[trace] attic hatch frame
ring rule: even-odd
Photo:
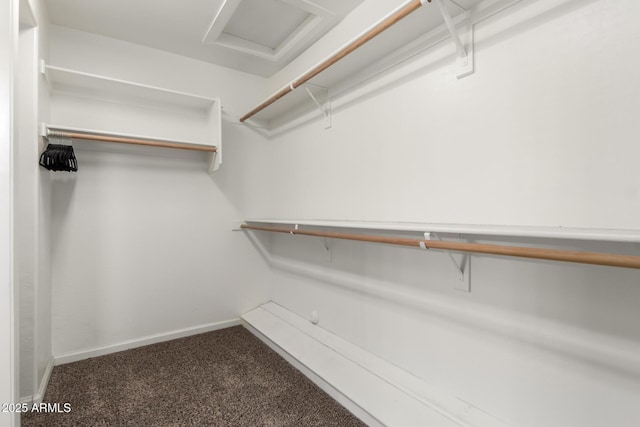
[[[411,0],[397,8],[340,48],[330,56],[295,79],[239,119],[241,124],[299,87],[305,85],[313,78],[356,50],[369,41],[427,3],[431,3],[432,0]],[[463,11],[461,20],[456,24],[441,0],[435,0],[442,16],[446,27],[456,47],[456,51],[458,64],[457,77],[462,78],[472,74],[474,70],[473,26],[470,17],[470,12],[464,9],[454,2],[450,0],[449,1]],[[326,106],[322,106],[308,88],[304,86],[308,93],[325,118],[325,130],[331,127],[330,100],[327,96]],[[462,27],[459,32],[456,25]]]

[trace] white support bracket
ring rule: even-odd
[[[449,250],[445,250],[445,251],[454,265],[458,279],[454,287],[457,290],[467,292],[471,292],[470,283],[470,262],[471,254],[463,254],[460,261],[457,260]],[[433,239],[441,240],[436,233],[430,232],[424,232],[424,240],[435,240]],[[421,242],[421,248],[428,249],[424,242]]]
[[[48,75],[46,65],[46,63],[44,59],[40,59],[39,64],[39,71],[44,77],[44,78],[48,79]]]
[[[473,27],[469,15],[469,11],[461,8],[457,4],[455,5],[463,11],[460,15],[460,18],[456,24],[444,4],[444,0],[434,0],[438,6],[444,20],[446,26],[456,46],[457,58],[457,69],[456,74],[458,79],[468,76],[474,72],[474,36]]]
[[[328,88],[308,83],[304,83],[303,86],[307,93],[315,104],[322,114],[324,118],[324,128],[329,130],[332,126],[332,115],[331,100],[329,96],[329,92]],[[323,101],[319,101],[317,96],[311,91],[310,87],[312,87],[323,97]]]
[[[49,76],[45,60],[44,59],[40,59],[39,66],[39,71],[46,83],[47,87],[50,93],[52,90],[52,85],[51,80]]]

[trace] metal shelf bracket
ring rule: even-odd
[[[330,239],[326,237],[323,237],[321,241],[321,245],[324,250],[324,254],[327,262],[331,263],[332,261],[332,253],[330,243]],[[294,230],[297,231],[300,229],[299,224],[295,224],[294,226]],[[292,230],[291,234],[295,236],[295,234]]]
[[[457,290],[465,292],[471,292],[470,283],[470,261],[471,255],[467,253],[463,254],[459,262],[449,250],[445,250],[455,268],[458,280],[454,287]],[[442,240],[435,232],[424,232],[424,240]],[[427,245],[421,242],[421,248],[428,249]]]
[[[329,96],[329,90],[328,88],[312,84],[307,82],[302,85],[323,116],[324,120],[324,128],[329,130],[332,126],[332,115],[331,100]],[[310,87],[314,88],[323,99],[323,101],[318,101],[318,96],[313,93]]]
[[[457,56],[457,69],[456,74],[458,79],[468,76],[474,72],[474,37],[473,26],[469,18],[470,12],[461,8],[456,4],[462,11],[456,24],[444,4],[444,0],[434,0],[438,6],[444,20],[446,26],[456,46]],[[459,29],[455,27],[458,25]]]

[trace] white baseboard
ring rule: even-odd
[[[232,319],[225,321],[219,322],[157,334],[147,336],[110,345],[87,349],[75,352],[71,352],[58,355],[54,355],[55,362],[55,366],[74,362],[94,357],[96,357],[157,343],[199,334],[240,325],[240,319]]]
[[[270,301],[242,316],[243,324],[320,387],[364,422],[372,426],[387,425],[449,427],[471,426],[484,427],[506,427],[506,424],[464,401],[441,391],[411,374],[336,336]]]
[[[49,360],[46,368],[42,378],[41,379],[39,387],[35,395],[22,397],[20,400],[20,404],[26,403],[30,405],[34,404],[38,404],[42,403],[51,375],[54,365],[54,359],[52,356]]]

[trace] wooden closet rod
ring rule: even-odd
[[[123,143],[158,147],[184,149],[191,150],[211,152],[216,152],[217,148],[213,146],[198,145],[192,144],[187,144],[172,142],[158,141],[114,136],[75,132],[69,132],[53,130],[49,130],[47,133],[47,137],[56,137],[78,139],[92,140],[106,142]]]
[[[405,17],[422,6],[423,1],[419,0],[412,0],[412,1],[388,17],[371,29],[321,63],[316,66],[301,76],[240,118],[240,122],[243,122],[275,102],[279,99],[308,81],[337,62]],[[425,1],[432,2],[430,0]]]
[[[640,256],[634,256],[600,253],[548,249],[498,245],[415,239],[331,232],[289,229],[275,227],[255,226],[242,224],[241,228],[243,229],[322,237],[398,245],[413,247],[422,247],[423,244],[426,249],[437,249],[508,256],[590,264],[619,267],[640,269]]]

